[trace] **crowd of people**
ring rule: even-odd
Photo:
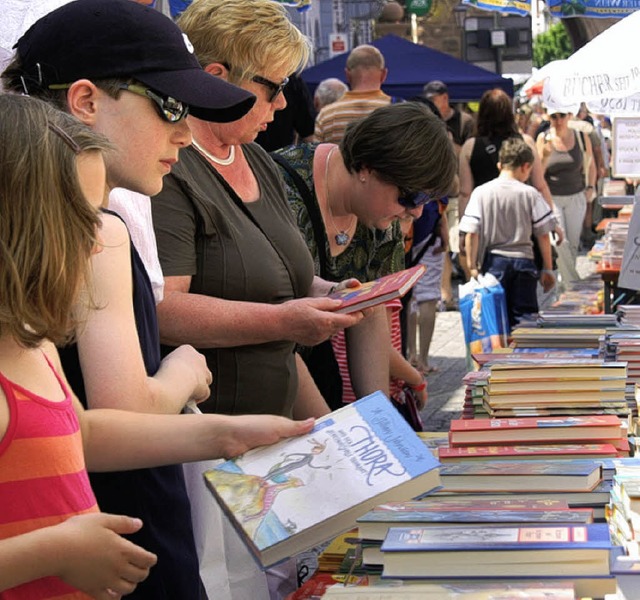
[[[587,127],[574,125],[570,114],[554,111],[537,123],[502,90],[486,91],[475,116],[452,104],[444,81],[426,82],[423,95],[409,100],[385,94],[385,57],[372,45],[357,46],[348,55],[344,79],[325,80],[312,97],[299,74],[309,61],[310,45],[281,4],[270,0],[197,0],[164,4],[127,0],[74,0],[43,16],[20,35],[2,74],[0,136],[0,277],[4,283],[0,316],[0,598],[10,600],[45,598],[154,599],[282,598],[297,586],[296,559],[262,574],[247,567],[239,578],[227,574],[242,563],[242,549],[220,552],[230,531],[208,531],[197,501],[205,484],[201,477],[190,478],[187,463],[233,457],[249,449],[310,431],[316,418],[379,389],[392,398],[411,392],[419,409],[426,404],[430,341],[438,306],[454,307],[451,279],[456,255],[465,277],[491,271],[505,286],[511,327],[539,308],[538,298],[576,278],[575,259],[584,225],[590,229],[595,188],[606,171],[606,149]],[[344,315],[330,293],[421,263],[428,268],[412,297]]]

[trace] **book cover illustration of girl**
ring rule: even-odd
[[[230,461],[219,468],[207,473],[207,478],[231,510],[254,543],[261,548],[267,547],[287,538],[299,528],[289,517],[284,524],[276,513],[272,510],[279,494],[285,490],[305,485],[305,481],[297,476],[291,476],[292,472],[302,469],[330,469],[330,465],[315,465],[312,460],[326,449],[326,444],[312,438],[307,441],[312,445],[310,451],[285,454],[281,460],[270,467],[265,476],[244,473],[234,461]]]

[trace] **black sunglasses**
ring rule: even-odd
[[[567,113],[553,113],[555,114],[551,114],[550,117],[552,119],[565,118],[567,115]]]
[[[264,86],[271,90],[271,94],[268,98],[268,102],[273,103],[278,96],[289,82],[289,78],[285,77],[282,82],[278,84],[258,75],[254,75],[251,80],[254,82]]]
[[[178,122],[187,116],[189,112],[189,106],[169,96],[164,97],[144,86],[136,84],[130,84],[122,83],[119,88],[141,96],[149,98],[154,104],[161,118],[168,122],[173,123]]]
[[[409,209],[414,209],[422,206],[432,199],[429,194],[421,191],[415,192],[410,192],[400,189],[400,195],[398,198],[398,203],[402,206]]]

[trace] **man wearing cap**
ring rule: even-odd
[[[438,109],[449,131],[456,153],[459,153],[462,145],[467,139],[473,136],[474,130],[474,120],[469,114],[464,113],[450,105],[448,89],[445,83],[439,80],[433,80],[424,85],[423,92],[424,97],[432,101]],[[458,211],[458,197],[450,197],[447,212],[450,249],[454,254],[460,251],[458,231],[459,216]],[[446,309],[454,309],[456,305],[453,298],[451,279],[453,268],[450,253],[445,253],[442,278],[442,303]],[[467,276],[466,260],[460,260],[460,266]]]
[[[450,105],[448,90],[446,84],[439,80],[433,80],[426,84],[423,89],[423,93],[426,98],[432,100],[440,112],[452,136],[455,147],[458,152],[463,143],[473,135],[474,125],[473,119],[470,114],[464,113]]]
[[[366,116],[378,108],[389,104],[393,99],[382,91],[381,87],[385,80],[387,75],[384,58],[380,51],[372,45],[361,45],[353,49],[347,58],[345,72],[347,82],[351,88],[340,99],[321,109],[316,118],[314,137],[316,142],[339,143],[342,139],[347,126],[351,122]]]
[[[179,149],[191,144],[191,133],[184,117],[190,112],[204,120],[224,122],[240,119],[256,101],[254,95],[202,71],[188,39],[171,20],[152,8],[127,0],[76,0],[42,17],[17,41],[15,56],[1,77],[7,90],[39,97],[68,112],[108,137],[117,150],[105,156],[109,189],[119,187],[149,196],[161,191],[163,178],[177,161]],[[61,349],[64,369],[73,388],[85,406],[121,408],[143,412],[177,413],[189,399],[206,399],[211,376],[202,356],[187,345],[161,361],[154,299],[147,273],[123,223],[115,215],[104,213],[101,234],[104,250],[93,258],[93,297],[100,309],[91,311],[75,346]],[[144,526],[131,540],[158,555],[158,565],[130,597],[154,600],[197,600],[202,596],[188,500],[181,465],[91,476],[91,483],[102,511],[142,518]]]

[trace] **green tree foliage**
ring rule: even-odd
[[[533,62],[535,67],[539,68],[552,61],[567,58],[573,53],[573,47],[570,39],[563,24],[560,22],[551,26],[548,31],[537,36],[533,41]]]

